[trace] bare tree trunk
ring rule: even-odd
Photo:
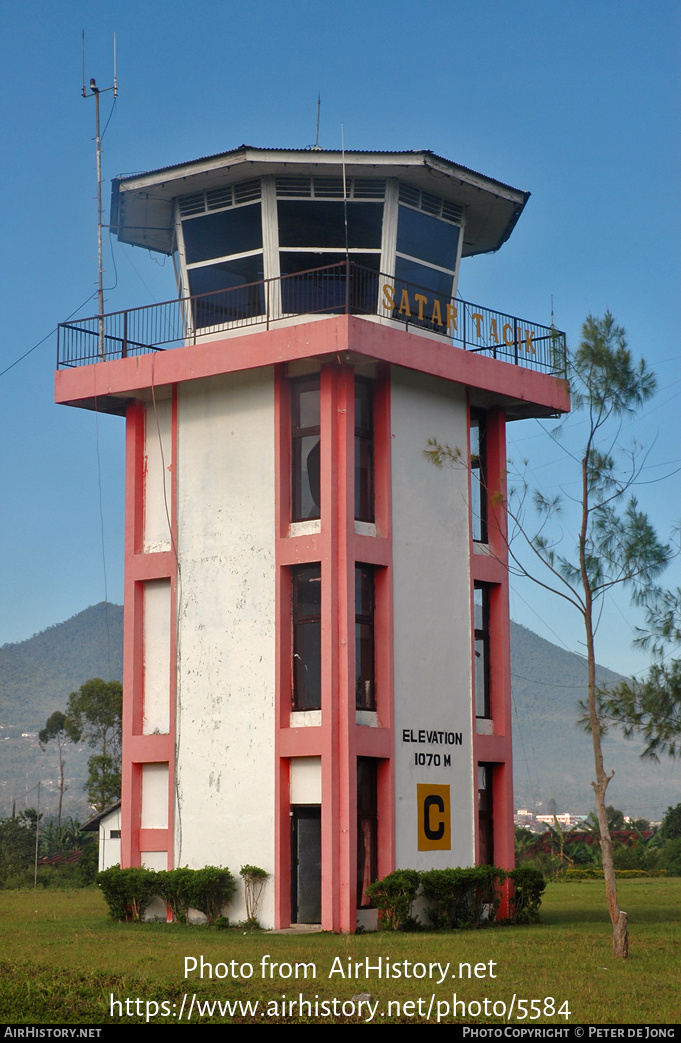
[[[586,538],[589,509],[587,471],[588,455],[582,460],[583,478],[583,508],[582,529],[580,535],[580,565],[584,590],[584,616],[587,650],[588,680],[588,705],[593,747],[596,781],[592,783],[599,827],[607,905],[613,928],[613,957],[626,959],[629,955],[627,924],[627,914],[620,910],[617,899],[617,885],[613,857],[613,847],[608,823],[606,805],[606,790],[614,772],[607,776],[603,764],[600,723],[596,706],[596,687],[592,592],[586,561]]]
[[[59,764],[60,770],[58,816],[58,821],[57,823],[58,829],[61,825],[62,814],[64,791],[65,793],[64,776],[65,765],[64,758],[64,750],[65,740],[58,739]]]

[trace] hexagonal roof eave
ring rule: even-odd
[[[232,151],[148,172],[113,179],[112,185],[111,225],[120,241],[167,254],[172,253],[174,237],[173,200],[179,196],[210,189],[236,181],[271,174],[278,176],[325,174],[338,177],[343,171],[343,153],[339,150],[295,149],[262,149],[244,145]],[[403,152],[346,151],[344,156],[346,176],[395,177],[415,187],[440,195],[464,208],[466,219],[463,255],[468,256],[497,250],[510,236],[530,194],[456,164],[427,150]]]

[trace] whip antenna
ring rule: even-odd
[[[114,72],[113,85],[106,88],[98,88],[94,77],[90,79],[88,87],[85,83],[85,47],[84,43],[85,35],[83,29],[82,34],[82,94],[83,98],[95,97],[96,127],[97,198],[98,265],[98,305],[99,349],[100,359],[104,360],[105,354],[103,273],[102,228],[102,189],[101,156],[100,111],[100,94],[112,91],[115,100],[117,96],[116,57],[116,37],[114,32],[113,54],[114,60]]]

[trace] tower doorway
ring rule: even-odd
[[[293,923],[321,923],[321,807],[317,805],[305,806],[293,805],[291,817],[292,892],[291,899],[291,919]]]

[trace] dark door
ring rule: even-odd
[[[291,849],[292,853],[292,923],[321,923],[321,807],[317,806],[293,806],[291,819],[292,827]]]

